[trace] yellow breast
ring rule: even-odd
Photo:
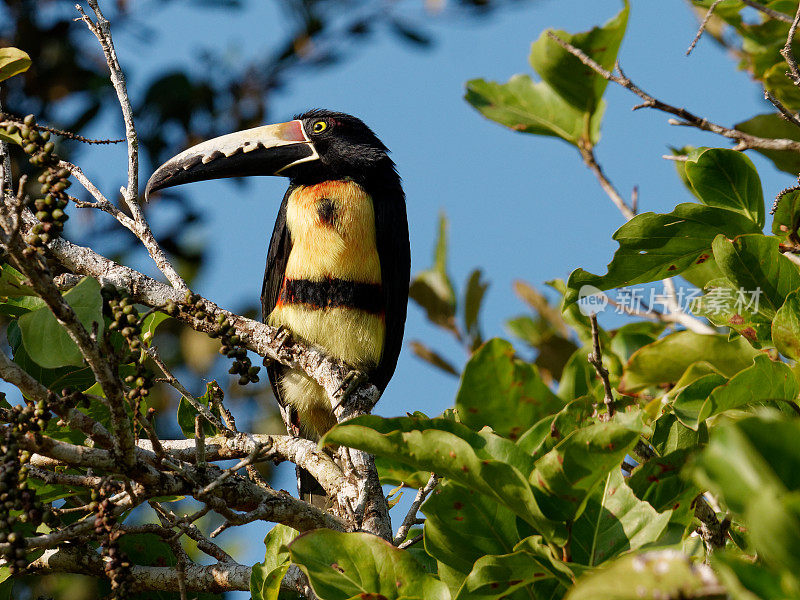
[[[375,242],[375,220],[372,198],[357,184],[350,181],[332,181],[310,186],[302,186],[294,189],[288,200],[286,218],[292,242],[292,249],[286,267],[286,278],[318,280],[328,277],[332,277],[360,282],[381,283],[380,264]]]

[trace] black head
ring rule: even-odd
[[[301,122],[306,134],[313,144],[319,156],[319,160],[298,164],[286,170],[285,175],[289,176],[294,184],[309,184],[334,179],[351,178],[358,181],[368,177],[377,170],[394,169],[394,164],[388,156],[388,149],[364,122],[349,114],[321,109],[314,109],[294,117]]]

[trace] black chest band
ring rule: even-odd
[[[361,310],[371,314],[383,314],[381,284],[355,282],[341,279],[328,279],[320,281],[313,281],[305,279],[286,279],[280,293],[279,303],[284,305],[293,304],[301,304],[308,307],[320,309],[342,307]]]

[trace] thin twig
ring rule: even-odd
[[[103,50],[110,74],[110,78],[118,99],[124,120],[128,150],[128,186],[122,189],[123,198],[137,227],[134,232],[144,245],[157,266],[174,288],[181,290],[189,289],[187,285],[167,259],[162,249],[156,240],[145,218],[138,199],[139,160],[138,155],[138,139],[133,120],[133,111],[127,91],[125,79],[116,54],[110,30],[110,25],[100,9],[96,0],[86,0],[97,18],[94,23],[79,5],[75,5],[82,19],[89,29],[97,38]]]
[[[410,529],[417,521],[417,514],[422,503],[438,484],[440,479],[435,473],[431,473],[429,480],[424,487],[419,489],[413,502],[403,522],[398,529],[397,533],[393,541],[395,546],[401,547],[407,536]]]
[[[691,53],[694,48],[705,30],[709,20],[712,16],[714,11],[717,6],[722,0],[715,0],[709,8],[704,17],[697,32],[697,33],[686,52],[687,57]]]
[[[784,118],[786,120],[799,127],[800,127],[800,119],[797,114],[792,112],[786,107],[771,93],[765,89],[764,94],[765,98],[773,104],[779,111]]]
[[[44,131],[72,140],[88,144],[100,145],[115,144],[125,142],[125,139],[90,139],[72,132],[34,123],[26,126],[31,129],[39,131]],[[16,116],[5,112],[6,118],[0,122],[0,128],[12,124],[19,126],[24,125],[24,118]]]
[[[146,349],[148,355],[164,374],[167,383],[175,389],[213,426],[222,432],[234,433],[229,429],[210,411],[208,407],[199,402],[180,382],[172,373],[168,366],[161,358],[156,346],[151,346]]]
[[[601,167],[597,161],[592,147],[582,144],[578,147],[585,164],[595,175],[603,189],[615,205],[628,221],[635,216],[635,212],[625,201],[610,181],[605,175]]]
[[[796,85],[800,86],[800,71],[792,51],[792,46],[797,28],[800,21],[800,4],[789,29],[786,42],[780,53],[786,61],[790,70],[787,75],[793,82]]]
[[[745,4],[763,13],[773,19],[788,23],[792,23],[793,20],[791,16],[765,6],[753,0],[740,0]]]
[[[213,481],[197,492],[196,496],[201,499],[219,486],[229,477],[241,468],[258,460],[264,447],[261,443],[257,443],[249,455],[241,460],[233,466],[226,469]]]
[[[688,125],[704,131],[711,132],[738,141],[735,150],[755,149],[774,150],[787,150],[800,152],[800,142],[794,140],[779,138],[763,138],[751,135],[735,129],[724,127],[708,120],[697,116],[685,109],[672,106],[657,99],[645,92],[624,75],[616,75],[604,68],[581,50],[557,36],[552,32],[548,30],[547,35],[562,47],[604,78],[621,86],[635,94],[645,101],[638,106],[644,108],[652,108],[679,117]]]
[[[423,538],[423,534],[418,534],[417,536],[398,545],[399,550],[405,549],[420,542]]]
[[[588,362],[593,365],[597,374],[603,382],[604,388],[604,402],[606,406],[608,419],[613,418],[615,411],[615,407],[612,388],[610,383],[608,370],[602,365],[602,356],[599,335],[599,328],[596,314],[590,314],[593,348],[592,352],[588,355]]]
[[[204,428],[203,417],[198,413],[195,417],[195,429],[196,451],[196,465],[199,467],[206,467],[206,461],[205,434]]]

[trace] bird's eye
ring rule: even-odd
[[[313,124],[312,129],[314,133],[321,133],[325,131],[328,127],[328,125],[325,121],[319,120],[321,121],[317,121]]]

